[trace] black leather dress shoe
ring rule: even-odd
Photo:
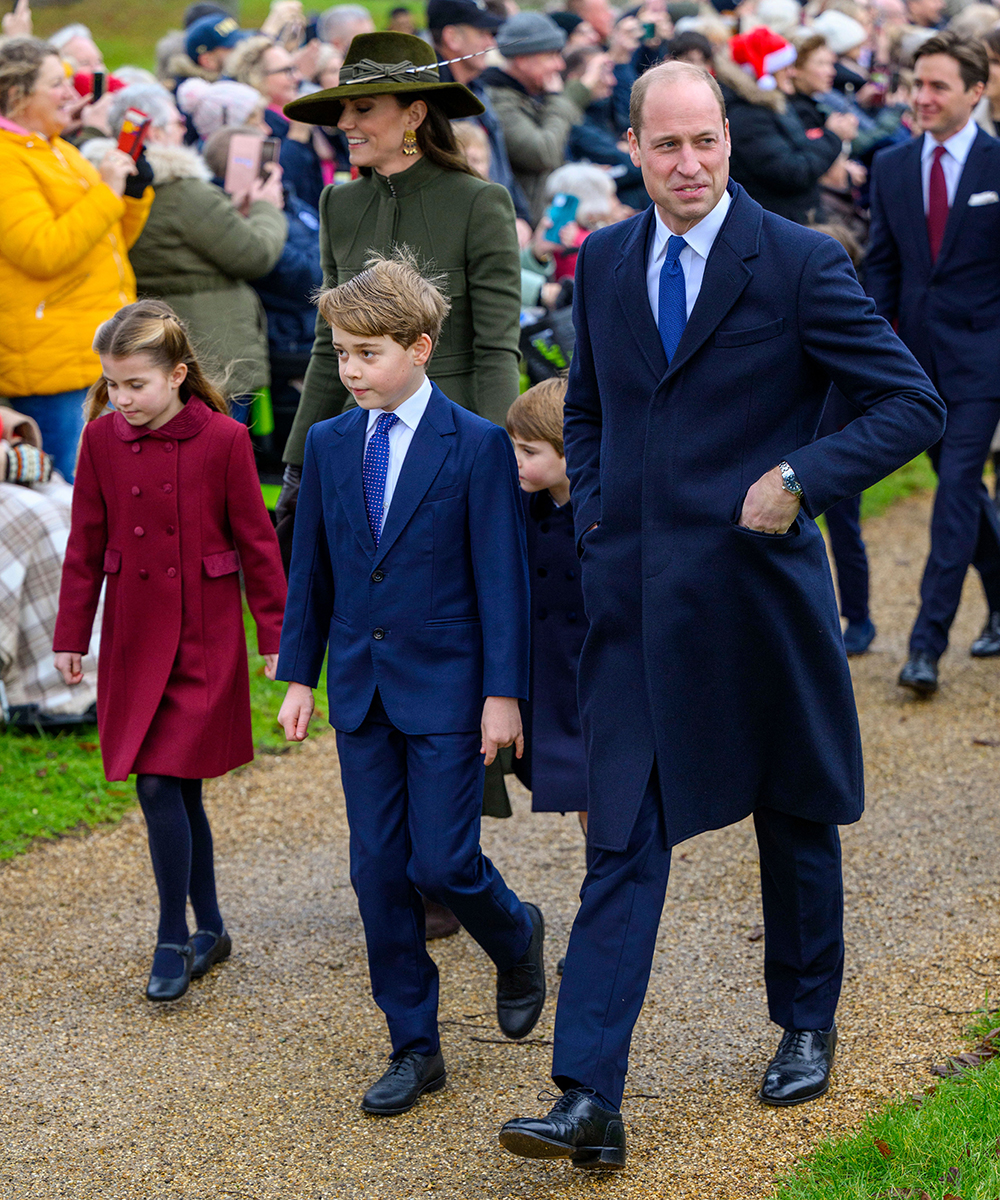
[[[205,975],[214,965],[227,959],[231,955],[232,945],[230,936],[225,930],[220,934],[205,930],[197,930],[188,941],[194,953],[194,958],[191,973],[191,979],[198,979]],[[197,939],[204,940],[207,947],[199,952]],[[207,939],[213,939],[210,945]]]
[[[172,950],[184,959],[184,968],[182,974],[176,977],[167,977],[150,974],[146,989],[146,996],[150,1001],[161,1002],[176,1000],[185,994],[190,984],[194,955],[194,951],[190,944],[159,943],[155,950]]]
[[[822,1095],[829,1087],[830,1075],[837,1039],[835,1024],[829,1031],[785,1031],[775,1055],[767,1069],[758,1097],[767,1104],[778,1106],[790,1106],[802,1103]]]
[[[422,1094],[440,1089],[446,1085],[446,1073],[441,1049],[435,1055],[427,1056],[411,1051],[404,1053],[392,1061],[388,1069],[382,1076],[366,1093],[360,1106],[366,1113],[382,1116],[396,1115],[406,1112],[416,1104]]]
[[[975,657],[986,658],[1000,655],[1000,612],[991,612],[989,617],[980,635],[973,643],[970,649],[970,656]]]
[[[932,695],[938,688],[937,658],[926,652],[919,651],[912,653],[900,673],[898,680],[900,686],[908,687],[921,695]]]
[[[499,1135],[500,1144],[513,1154],[534,1159],[570,1158],[573,1167],[595,1170],[621,1170],[626,1163],[626,1134],[621,1112],[598,1105],[589,1089],[571,1089],[562,1096],[544,1118],[515,1118],[504,1125]]]
[[[497,1017],[502,1032],[509,1038],[519,1039],[527,1036],[535,1026],[542,1012],[546,996],[546,984],[543,958],[544,924],[541,912],[535,904],[525,903],[532,922],[533,934],[527,949],[518,962],[508,970],[497,974]]]

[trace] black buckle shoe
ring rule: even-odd
[[[361,1109],[372,1115],[385,1116],[401,1114],[412,1108],[424,1093],[438,1090],[446,1085],[446,1073],[441,1049],[435,1055],[425,1056],[413,1051],[405,1052],[391,1062],[389,1067],[379,1080],[369,1088],[361,1102]]]
[[[980,635],[972,644],[969,652],[972,657],[983,658],[994,657],[1000,655],[1000,612],[991,612],[985,625]]]
[[[188,989],[192,975],[194,952],[190,944],[158,943],[156,950],[166,949],[174,951],[184,959],[184,969],[181,975],[176,977],[167,977],[150,974],[145,995],[150,1001],[161,1002],[176,1000],[185,994]]]
[[[574,1167],[592,1170],[622,1170],[626,1162],[626,1134],[621,1112],[597,1105],[592,1089],[581,1088],[568,1090],[556,1103],[545,1117],[512,1119],[504,1125],[499,1134],[500,1144],[512,1154],[535,1159],[569,1158]]]
[[[806,1102],[823,1094],[829,1087],[830,1075],[837,1039],[836,1025],[828,1031],[785,1031],[775,1055],[768,1066],[758,1096],[764,1103],[776,1106],[790,1106]]]
[[[191,979],[197,979],[203,977],[214,965],[227,959],[231,955],[232,945],[230,935],[224,930],[220,935],[208,930],[197,930],[188,941],[194,953],[194,958],[191,973]],[[199,953],[195,942],[196,938],[212,938],[213,942],[209,948]]]
[[[497,1018],[502,1032],[509,1038],[518,1039],[525,1037],[531,1032],[540,1017],[546,997],[546,984],[543,959],[544,921],[541,912],[535,904],[525,903],[533,928],[532,938],[527,949],[515,965],[506,971],[497,973]]]
[[[933,694],[938,688],[937,657],[923,651],[912,652],[900,673],[898,680],[898,685],[910,688],[922,696]]]

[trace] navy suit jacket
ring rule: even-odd
[[[978,131],[961,174],[937,260],[932,264],[924,210],[921,165],[922,136],[878,154],[873,163],[871,198],[871,231],[865,266],[865,286],[884,318],[898,321],[898,332],[949,404],[1000,399],[1000,202],[983,203],[990,192],[1000,197],[1000,141]]]
[[[352,732],[364,722],[377,686],[388,717],[401,732],[417,735],[478,730],[485,696],[528,697],[529,601],[524,520],[513,451],[505,430],[449,401],[436,385],[410,443],[376,551],[364,504],[362,473],[368,412],[360,407],[312,426],[307,436],[277,677],[316,687],[328,645],[329,722],[340,731]]]
[[[765,212],[740,186],[730,183],[732,203],[709,256],[700,293],[669,367],[648,301],[645,270],[654,210],[588,236],[578,257],[573,307],[577,338],[565,408],[565,444],[577,534],[582,540],[582,585],[590,625],[579,667],[581,721],[588,757],[589,839],[602,849],[624,849],[655,762],[670,844],[740,819],[761,806],[820,822],[846,823],[862,815],[863,789],[860,737],[825,543],[813,517],[905,463],[941,437],[944,409],[926,376],[862,291],[846,253],[832,238]],[[804,488],[802,511],[787,533],[773,537],[737,525],[748,487],[785,458]],[[843,430],[815,440],[831,381],[864,413]]]

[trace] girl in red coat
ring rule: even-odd
[[[102,360],[103,378],[91,389],[74,490],[71,531],[64,565],[54,645],[56,663],[67,683],[78,683],[103,582],[107,587],[98,675],[98,721],[106,778],[123,781],[135,772],[161,906],[158,939],[146,995],[150,1000],[173,1000],[232,949],[216,900],[211,829],[201,801],[202,778],[220,775],[253,759],[246,642],[242,618],[240,567],[268,678],[274,678],[285,597],[285,582],[276,539],[263,503],[247,429],[226,415],[226,401],[199,368],[182,324],[166,303],[144,300],[125,307],[99,328],[93,345]],[[185,909],[188,895],[198,924],[189,939]]]

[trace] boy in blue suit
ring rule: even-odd
[[[529,613],[524,525],[513,453],[504,430],[450,402],[427,378],[425,370],[449,304],[404,254],[390,259],[374,258],[358,277],[319,295],[318,308],[331,327],[342,380],[359,407],[311,428],[306,444],[277,677],[291,684],[278,717],[290,741],[304,739],[327,643],[329,722],[335,727],[351,838],[351,874],[365,930],[373,995],[387,1019],[392,1046],[391,1066],[364,1096],[362,1109],[377,1116],[401,1113],[446,1082],[437,1026],[438,976],[426,949],[422,895],[450,908],[497,966],[497,1015],[505,1035],[524,1038],[536,1024],[544,1003],[543,920],[536,906],[520,902],[478,846],[484,768],[504,745],[524,748],[517,700],[527,697]]]

